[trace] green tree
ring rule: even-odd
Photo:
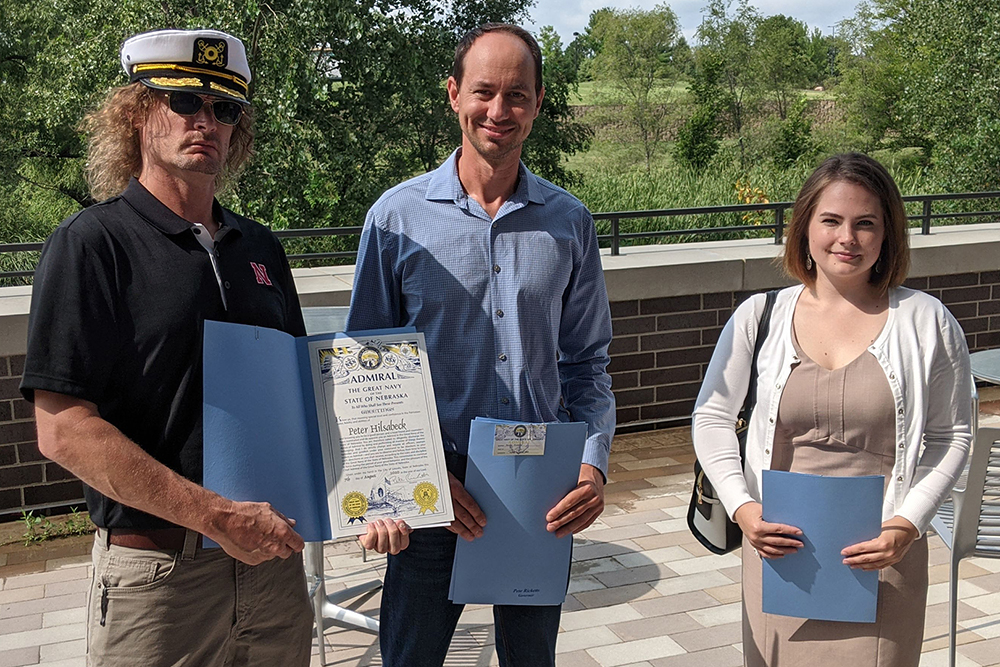
[[[671,62],[678,75],[685,77],[689,77],[694,76],[696,69],[696,63],[694,53],[684,36],[680,35],[670,57]]]
[[[837,88],[838,102],[845,108],[848,121],[858,136],[861,149],[870,151],[877,149],[890,132],[895,133],[903,126],[900,105],[906,94],[904,73],[906,56],[900,51],[899,37],[887,21],[888,17],[883,11],[869,3],[860,3],[854,17],[839,24],[839,36],[846,48],[839,52],[837,64],[842,73],[840,84]]]
[[[1000,189],[1000,153],[997,149],[1000,124],[1000,17],[991,4],[968,0],[872,0],[859,6],[854,18],[841,24],[840,35],[849,47],[840,53],[841,83],[838,90],[852,127],[862,138],[866,149],[920,147],[929,161],[931,176],[939,187],[951,191]]]
[[[86,110],[97,105],[108,88],[126,82],[116,58],[121,42],[131,34],[161,27],[192,28],[213,27],[238,35],[246,42],[254,75],[252,86],[257,131],[256,154],[239,183],[223,195],[226,204],[275,228],[360,225],[367,208],[387,187],[437,165],[458,143],[460,135],[444,89],[457,39],[472,27],[488,21],[523,22],[532,0],[272,0],[266,4],[253,0],[44,0],[33,4],[0,0],[0,239],[39,240],[63,217],[91,202],[82,175],[85,147],[77,127]],[[524,157],[529,167],[544,176],[567,183],[571,176],[562,172],[562,153],[584,145],[587,133],[571,122],[563,101],[573,78],[558,57],[548,70],[550,102]],[[291,251],[351,249],[353,240],[294,240]]]
[[[722,66],[721,85],[725,92],[725,110],[731,134],[737,138],[742,167],[747,167],[747,157],[745,133],[749,119],[755,112],[761,96],[761,82],[754,50],[754,35],[761,16],[744,0],[739,0],[734,12],[730,13],[731,0],[711,0],[704,10],[703,20],[697,31],[700,48],[715,54]]]
[[[662,4],[650,11],[632,10],[610,10],[599,15],[594,28],[594,37],[600,41],[600,50],[594,58],[593,67],[596,76],[608,85],[608,96],[612,103],[621,107],[620,116],[632,135],[639,139],[647,171],[651,168],[652,162],[667,134],[672,89],[677,79],[677,69],[672,59],[680,35],[676,16],[668,6]]]
[[[796,19],[779,14],[764,18],[754,24],[754,56],[757,61],[755,69],[759,72],[762,85],[773,103],[780,119],[784,120],[797,94],[795,89],[801,89],[809,83],[813,68],[809,55],[809,44],[806,25]]]
[[[811,135],[812,124],[806,114],[808,108],[806,98],[800,95],[791,106],[787,117],[783,119],[780,125],[777,138],[773,145],[773,158],[777,166],[784,169],[790,168],[800,157],[812,155],[816,147]]]
[[[98,68],[82,67],[75,57],[92,47],[92,35],[72,35],[84,43],[66,39],[67,22],[56,5],[50,2],[29,5],[3,0],[0,4],[0,242],[27,242],[44,238],[57,221],[91,202],[82,175],[82,143],[74,127],[81,117],[79,111],[91,99],[78,80],[82,77],[104,76]],[[8,255],[0,258],[2,270],[30,269],[31,259]],[[87,7],[77,3],[66,3],[75,11],[82,12]]]
[[[898,104],[900,124],[896,129],[901,135],[924,139],[932,149],[931,157],[934,176],[941,186],[951,191],[1000,189],[1000,152],[998,145],[1000,130],[1000,16],[994,4],[962,0],[913,0],[909,2],[882,0],[877,4],[889,21],[886,29],[903,57],[900,69],[906,86]]]
[[[842,47],[842,41],[833,36],[825,35],[818,28],[813,30],[809,37],[808,46],[808,56],[810,63],[809,81],[808,85],[812,87],[823,85],[826,80],[838,76],[837,56]]]
[[[530,164],[536,174],[566,187],[580,183],[579,176],[567,170],[564,164],[564,156],[586,150],[592,138],[592,131],[590,127],[574,119],[569,103],[570,94],[578,91],[577,74],[579,68],[573,53],[563,50],[560,38],[551,26],[545,26],[540,30],[539,41],[543,57],[543,80],[545,87],[545,95],[541,111],[524,146],[522,156],[526,164]]]
[[[587,26],[582,33],[574,33],[574,39],[566,49],[573,53],[579,64],[578,81],[593,81],[593,58],[601,51],[601,41],[596,33],[596,27],[603,17],[613,11],[609,8],[601,8],[590,13]]]
[[[697,66],[690,88],[694,104],[692,115],[680,128],[674,147],[674,157],[682,164],[696,171],[703,171],[718,151],[720,130],[719,116],[726,106],[726,92],[722,86],[724,66],[718,53],[703,49],[698,54]]]

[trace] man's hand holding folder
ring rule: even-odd
[[[479,506],[462,484],[453,474],[449,472],[449,480],[453,503],[455,519],[447,528],[467,541],[483,536],[483,529],[486,525],[486,518]]]
[[[555,532],[559,538],[580,532],[590,526],[601,514],[604,508],[604,476],[597,468],[588,464],[581,464],[578,485],[546,514],[546,531]],[[482,536],[482,530],[486,525],[486,518],[477,503],[454,476],[449,473],[451,489],[456,519],[452,522],[448,529],[468,541]]]
[[[575,534],[590,526],[604,510],[604,477],[602,472],[594,466],[585,463],[581,465],[578,485],[557,504],[546,516],[546,531],[555,532],[557,537],[561,538],[569,534]]]

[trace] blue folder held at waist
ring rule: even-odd
[[[522,424],[478,417],[471,424],[468,465],[464,487],[479,505],[488,520],[482,536],[470,542],[459,539],[456,547],[449,598],[456,603],[535,605],[557,605],[563,602],[567,593],[572,543],[572,535],[559,538],[546,530],[546,513],[577,485],[588,428],[585,423]],[[544,453],[538,454],[539,436],[543,433]],[[531,427],[535,427],[535,444],[530,444]],[[510,432],[510,439],[502,437],[503,432]]]
[[[881,531],[881,514],[884,476],[835,477],[766,470],[763,474],[763,517],[765,521],[792,525],[802,530],[803,547],[778,559],[762,559],[762,610],[767,613],[818,620],[871,623],[876,621],[878,585],[878,572],[853,569],[843,563],[842,548],[878,537]]]

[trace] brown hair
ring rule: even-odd
[[[542,89],[542,56],[540,48],[534,37],[521,27],[504,23],[487,23],[471,30],[461,39],[456,47],[452,70],[452,76],[459,85],[461,83],[464,72],[464,59],[475,41],[480,37],[490,32],[504,32],[512,35],[522,40],[528,48],[534,61],[535,79],[535,91],[538,95]]]
[[[816,268],[805,268],[808,254],[808,228],[821,194],[833,182],[847,182],[861,186],[878,198],[882,208],[884,224],[884,236],[879,258],[871,272],[869,282],[882,291],[901,285],[906,278],[909,268],[909,239],[907,215],[899,189],[889,173],[879,162],[862,153],[845,153],[828,158],[806,179],[795,200],[791,221],[787,230],[783,266],[785,273],[807,285],[815,284]]]
[[[155,91],[138,82],[110,90],[101,105],[86,115],[79,127],[88,137],[87,160],[85,174],[93,199],[99,201],[118,195],[126,189],[130,178],[139,176],[142,165],[139,132],[135,125],[144,123],[155,100]],[[240,171],[253,152],[254,129],[251,108],[246,106],[239,124],[234,128],[225,165],[217,180],[219,190],[236,180]]]

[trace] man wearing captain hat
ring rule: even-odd
[[[249,101],[251,75],[242,42],[233,36],[213,30],[163,30],[136,35],[124,42],[120,58],[131,83],[111,91],[102,105],[84,119],[88,142],[87,178],[97,204],[64,220],[46,242],[35,277],[22,393],[35,404],[39,451],[85,481],[89,513],[99,528],[93,551],[94,573],[86,615],[90,665],[308,665],[312,619],[300,553],[304,545],[292,522],[265,503],[233,502],[202,488],[202,336],[204,319],[261,325],[303,336],[304,326],[288,262],[278,241],[265,227],[221,207],[214,196],[224,179],[233,179],[251,152],[253,137]],[[202,536],[215,540],[223,549],[202,549]]]

